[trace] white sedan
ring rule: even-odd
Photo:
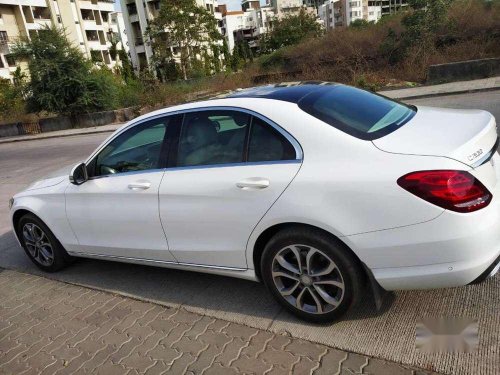
[[[141,116],[116,131],[83,162],[66,172],[38,181],[11,199],[11,218],[16,236],[29,257],[39,268],[50,272],[59,270],[76,257],[96,258],[204,272],[263,281],[275,298],[289,311],[306,320],[321,322],[337,319],[359,300],[365,286],[370,285],[378,300],[382,290],[441,288],[459,286],[482,280],[498,271],[500,248],[500,169],[495,118],[487,112],[414,107],[345,85],[305,83],[292,85],[273,85],[238,91],[222,98],[172,107]]]

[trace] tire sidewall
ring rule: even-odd
[[[37,216],[30,214],[25,214],[19,221],[17,227],[17,231],[19,239],[25,252],[33,263],[39,268],[47,272],[54,272],[64,267],[67,262],[66,260],[67,254],[60,243],[49,228]],[[23,234],[23,227],[29,223],[33,223],[42,229],[49,240],[52,247],[54,259],[53,263],[48,266],[43,265],[39,263],[33,257],[27,248]]]
[[[361,282],[360,271],[355,258],[347,252],[345,246],[320,233],[313,231],[301,231],[303,230],[291,231],[287,231],[279,233],[272,238],[265,247],[261,261],[261,272],[262,278],[266,286],[277,300],[290,312],[302,319],[317,323],[323,323],[335,321],[348,311],[352,306],[356,304],[361,292]],[[287,301],[282,296],[275,285],[271,273],[274,256],[282,249],[293,244],[300,244],[310,246],[322,251],[335,262],[342,276],[345,286],[343,299],[339,306],[334,310],[328,313],[322,314],[314,314],[305,312],[293,306]]]

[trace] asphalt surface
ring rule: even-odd
[[[333,325],[315,326],[298,321],[280,309],[260,284],[234,279],[188,272],[92,260],[80,260],[70,267],[58,273],[44,276],[64,281],[117,292],[171,306],[183,306],[186,310],[254,327],[287,334],[345,350],[377,357],[448,374],[498,374],[500,370],[499,356],[500,348],[500,274],[480,285],[432,291],[399,292],[387,298],[381,311],[377,312],[368,296],[361,305],[341,322]],[[41,275],[18,246],[11,232],[8,217],[7,200],[15,193],[31,182],[61,167],[82,160],[106,138],[108,134],[87,135],[5,144],[0,145],[0,267]],[[447,355],[425,354],[415,350],[415,329],[417,321],[425,316],[471,317],[479,320],[480,346],[476,353]],[[459,108],[478,108],[488,110],[500,119],[500,91],[413,100],[414,104]]]

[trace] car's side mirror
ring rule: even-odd
[[[82,162],[74,167],[71,171],[69,178],[71,183],[75,185],[80,185],[87,181],[88,179],[88,173],[86,164]]]

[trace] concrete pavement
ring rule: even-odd
[[[408,100],[433,97],[437,96],[454,95],[469,93],[482,92],[496,90],[500,89],[500,77],[492,77],[488,78],[468,81],[461,81],[429,86],[422,86],[411,88],[399,89],[395,90],[381,91],[380,93],[388,97],[401,100]]]
[[[123,125],[123,123],[118,123],[116,124],[111,124],[102,126],[85,128],[70,129],[66,130],[55,131],[44,133],[32,135],[27,135],[10,137],[0,138],[0,144],[5,143],[24,142],[22,141],[40,140],[54,138],[68,137],[78,135],[83,135],[103,133],[109,133],[113,132],[117,129]]]
[[[150,303],[81,287],[66,284],[31,275],[6,270],[0,273],[0,372],[8,374],[158,374],[286,374],[351,374],[402,375],[431,374],[426,371],[412,369],[393,363],[331,348],[306,341],[190,312],[182,308],[167,308]]]
[[[45,276],[68,282],[114,292],[157,303],[175,309],[181,308],[190,312],[296,338],[308,340],[331,347],[449,374],[497,374],[500,369],[498,354],[500,350],[500,276],[479,285],[432,291],[399,292],[393,300],[387,300],[381,312],[376,312],[369,298],[365,298],[363,303],[343,321],[334,325],[317,326],[298,321],[280,309],[261,285],[245,281],[180,271],[91,260],[81,260],[71,267],[59,273]],[[0,145],[0,266],[34,274],[41,274],[31,263],[16,243],[10,230],[6,203],[9,197],[30,182],[66,164],[71,164],[84,159],[108,134],[93,134],[56,139],[46,139],[35,142],[15,143]],[[427,355],[415,351],[415,327],[418,320],[426,316],[471,317],[479,320],[479,351],[469,354]],[[500,119],[500,92],[496,91],[414,101],[420,104],[467,108],[481,108],[492,111],[496,117]]]

